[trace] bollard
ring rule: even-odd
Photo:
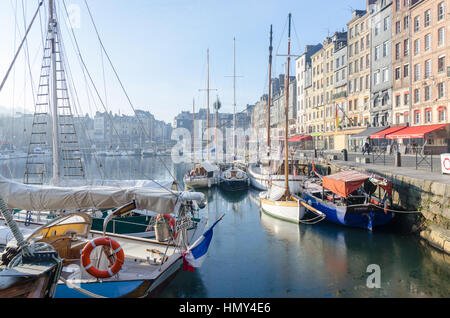
[[[401,167],[401,154],[400,152],[396,152],[395,156],[394,157],[394,166],[399,167]]]
[[[343,153],[343,161],[348,161],[348,151],[345,149],[344,148],[341,152]]]

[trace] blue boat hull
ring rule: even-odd
[[[302,195],[305,201],[314,208],[325,214],[327,221],[338,224],[351,227],[357,227],[371,230],[375,227],[385,225],[394,217],[394,213],[390,212],[385,213],[382,208],[378,208],[371,206],[356,207],[354,208],[343,206],[336,206],[325,202],[317,198],[310,193],[304,192]]]

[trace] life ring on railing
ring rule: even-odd
[[[173,234],[173,238],[176,239],[178,234],[175,230],[175,218],[172,216],[168,214],[158,214],[157,219],[156,217],[156,222],[162,217],[163,217],[168,221],[171,228]]]
[[[106,237],[101,237],[93,240],[87,243],[83,249],[81,255],[81,260],[83,268],[91,275],[97,278],[108,278],[113,276],[117,274],[121,269],[125,259],[124,251],[118,242],[110,238]],[[104,246],[111,247],[115,257],[115,261],[113,265],[106,270],[100,270],[93,266],[90,259],[91,252],[98,246]]]

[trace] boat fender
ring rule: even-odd
[[[171,228],[171,230],[173,234],[173,238],[176,239],[178,235],[178,234],[175,230],[175,218],[172,216],[168,214],[158,214],[157,219],[156,217],[156,222],[163,217],[168,221]]]
[[[108,278],[112,277],[118,273],[122,267],[125,259],[124,251],[118,242],[111,238],[105,237],[101,237],[93,240],[87,243],[83,249],[81,255],[81,262],[84,269],[91,275],[97,278]],[[115,257],[115,261],[113,265],[106,270],[100,270],[92,265],[90,257],[91,253],[97,246],[104,246],[111,247]]]

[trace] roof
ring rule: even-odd
[[[386,138],[386,135],[393,133],[402,129],[406,128],[406,126],[399,126],[397,127],[391,127],[383,130],[371,135],[370,138],[371,139],[382,139]]]
[[[405,128],[397,131],[386,136],[386,139],[402,139],[419,138],[423,138],[428,134],[434,131],[442,129],[446,129],[444,128],[450,125],[450,124],[436,124],[438,125],[416,126],[407,127]]]
[[[350,138],[357,138],[368,137],[372,135],[373,134],[377,133],[386,129],[390,127],[371,127],[359,133],[350,136]]]

